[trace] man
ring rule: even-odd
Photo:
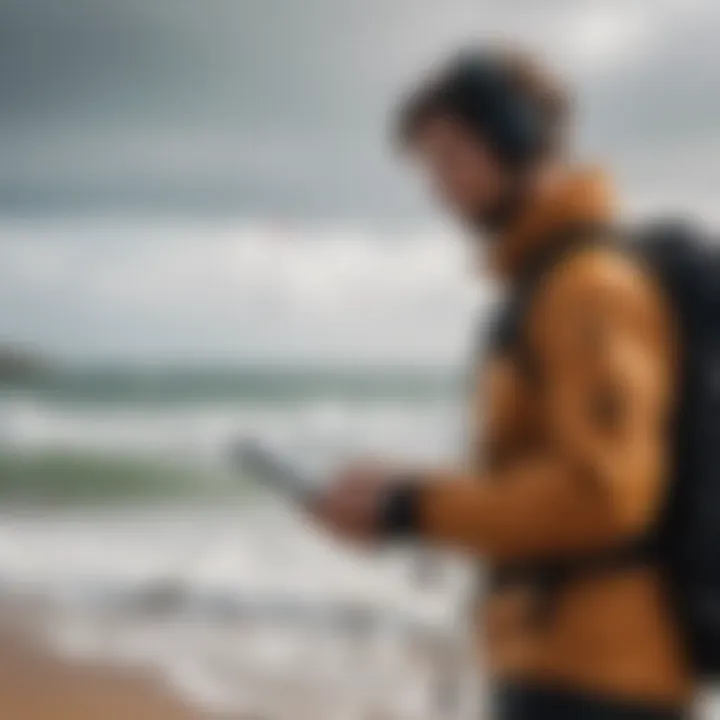
[[[492,269],[507,284],[514,312],[506,312],[487,358],[479,364],[474,408],[483,408],[484,432],[476,441],[476,459],[469,471],[405,471],[361,466],[348,468],[317,503],[316,516],[329,528],[348,539],[386,541],[402,537],[459,548],[479,557],[493,569],[490,595],[479,614],[500,718],[565,718],[684,718],[693,689],[690,671],[657,566],[617,553],[617,562],[595,562],[595,567],[554,577],[531,568],[605,553],[614,548],[627,548],[650,533],[660,514],[669,475],[670,422],[678,400],[676,323],[662,290],[641,266],[604,242],[615,211],[609,183],[600,172],[578,167],[570,157],[566,127],[570,110],[567,96],[529,60],[509,52],[484,52],[462,55],[418,90],[404,106],[400,123],[403,140],[426,170],[444,203],[487,240]]]

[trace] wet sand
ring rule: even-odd
[[[209,716],[184,704],[158,683],[131,671],[71,664],[51,655],[34,643],[28,633],[18,629],[7,616],[0,620],[0,718],[14,720],[202,720]]]

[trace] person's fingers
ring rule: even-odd
[[[360,489],[350,489],[346,486],[344,487],[331,488],[315,509],[314,515],[326,528],[339,535],[351,538],[367,537],[374,523],[372,519],[373,494],[368,487],[364,492]]]

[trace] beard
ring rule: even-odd
[[[491,241],[501,236],[515,221],[522,213],[529,195],[529,184],[527,175],[523,173],[516,176],[497,197],[495,201],[483,208],[469,214],[468,221],[473,230],[481,233]]]

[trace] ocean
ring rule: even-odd
[[[61,370],[0,388],[0,593],[43,608],[43,638],[55,651],[67,656],[146,668],[199,708],[270,718],[312,717],[471,718],[478,693],[466,612],[476,576],[462,559],[427,550],[360,551],[336,545],[295,510],[233,465],[233,448],[240,438],[259,438],[285,454],[320,482],[349,457],[376,456],[431,463],[455,462],[463,453],[465,420],[462,372],[401,368],[350,369],[212,368],[92,368]]]
[[[43,375],[16,385],[0,386],[0,500],[44,500],[50,503],[166,499],[172,496],[208,496],[250,489],[229,465],[233,443],[246,436],[257,437],[290,454],[292,458],[320,475],[353,455],[378,453],[427,460],[445,459],[459,449],[462,423],[462,377],[450,371],[408,369],[352,370],[346,369],[278,370],[258,368],[177,370],[163,367],[146,369],[77,369]]]

